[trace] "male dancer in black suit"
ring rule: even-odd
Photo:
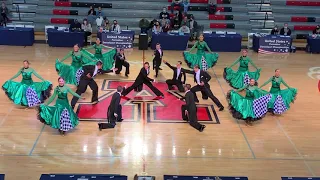
[[[197,113],[197,109],[194,98],[194,93],[190,92],[191,86],[190,84],[186,84],[185,89],[186,93],[185,95],[186,105],[184,105],[184,112],[188,119],[190,125],[201,132],[205,129],[206,126],[201,124],[198,122]]]
[[[101,61],[99,61],[95,64],[97,65],[87,65],[82,67],[83,71],[84,71],[80,78],[80,81],[76,91],[77,94],[80,95],[86,91],[88,85],[90,87],[93,92],[92,93],[92,97],[91,101],[93,104],[97,104],[98,102],[98,86],[96,82],[95,83],[94,78],[97,74],[101,74],[113,72],[117,70],[118,69],[108,70],[104,70],[102,69],[102,65],[103,65]],[[74,108],[79,98],[74,96],[71,102],[71,107]]]
[[[179,61],[178,62],[176,66],[176,67],[171,66],[169,63],[164,60],[163,61],[168,67],[174,71],[173,78],[171,79],[166,80],[167,86],[168,84],[168,89],[171,90],[173,85],[177,86],[177,87],[180,92],[184,92],[185,90],[183,86],[184,83],[185,85],[186,77],[186,70],[181,67],[182,63],[183,62]],[[182,80],[182,76],[184,77],[183,82]]]
[[[198,65],[195,65],[194,67],[194,71],[186,70],[186,73],[193,74],[194,74],[194,82],[196,82],[198,84],[190,89],[194,94],[195,98],[195,102],[199,102],[198,97],[197,99],[196,93],[197,91],[201,91],[203,97],[205,100],[208,96],[219,108],[219,111],[223,111],[224,109],[224,107],[216,97],[215,97],[210,88],[209,82],[211,78],[211,76],[205,71],[200,70]]]
[[[126,58],[124,54],[124,49],[120,49],[119,53],[116,54],[115,59],[115,68],[119,69],[116,72],[116,74],[120,74],[121,70],[122,70],[122,66],[124,66],[126,68],[125,75],[127,78],[129,74],[129,69],[130,65],[126,60]]]
[[[122,107],[120,103],[121,98],[121,94],[123,90],[123,88],[122,86],[118,86],[117,88],[117,92],[113,94],[110,104],[108,108],[108,118],[111,124],[115,125],[116,123],[116,121],[121,122],[123,120],[122,117]]]
[[[141,68],[140,72],[135,81],[131,86],[126,89],[125,87],[121,95],[125,96],[131,92],[134,89],[139,86],[143,84],[147,85],[158,97],[164,98],[164,94],[157,89],[157,88],[153,86],[151,82],[155,82],[154,79],[149,78],[148,75],[150,72],[150,67],[148,62],[145,62],[143,68]]]
[[[163,55],[163,52],[159,43],[157,43],[156,46],[156,50],[154,52],[153,67],[153,71],[154,69],[156,73],[155,77],[158,77],[158,74],[159,70],[163,70],[160,68],[161,64]]]

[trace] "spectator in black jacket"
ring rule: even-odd
[[[8,15],[9,11],[8,8],[7,8],[5,3],[3,2],[2,2],[0,10],[1,12],[2,21],[6,26],[6,24],[9,20]]]
[[[318,24],[314,30],[313,29],[313,34],[320,34],[320,26]]]
[[[162,11],[159,16],[159,19],[170,19],[170,14],[168,13],[166,8],[164,7]]]
[[[93,24],[95,22],[97,15],[96,17],[96,12],[93,6],[90,6],[90,8],[88,12],[88,18],[87,18],[89,22],[89,23]]]
[[[280,31],[280,35],[289,36],[291,35],[291,31],[290,28],[289,28],[287,23],[285,23],[284,26]]]
[[[276,26],[272,29],[271,34],[272,35],[278,35],[279,33],[278,27]]]

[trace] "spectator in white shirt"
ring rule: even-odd
[[[88,36],[91,36],[92,32],[92,28],[90,23],[89,23],[87,19],[84,19],[82,25],[81,24],[81,29],[84,31],[85,35],[85,45],[86,47],[87,43]]]
[[[111,31],[118,33],[121,33],[120,24],[119,26],[117,20],[115,20],[114,19],[113,24],[111,27]]]
[[[99,16],[96,20],[97,27],[98,29],[102,26],[103,22],[103,17],[101,16]]]
[[[189,27],[186,26],[186,24],[183,24],[182,27],[179,28],[179,33],[190,33],[190,31]]]

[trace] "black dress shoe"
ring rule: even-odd
[[[224,109],[223,105],[222,107],[219,108],[219,111],[223,111]]]
[[[203,132],[206,127],[205,125],[202,125],[200,129],[198,130],[201,132]]]
[[[117,122],[121,122],[125,119],[120,118],[122,119],[117,120]]]
[[[99,130],[102,131],[102,127],[101,123],[98,123]]]
[[[159,67],[159,70],[161,70],[163,69]]]

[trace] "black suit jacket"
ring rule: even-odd
[[[280,35],[285,35],[285,32],[283,27],[280,31]],[[291,30],[288,28],[287,36],[290,36],[291,34]]]
[[[271,34],[272,35],[278,35],[279,34],[279,30],[272,29]]]
[[[181,67],[180,73],[178,77],[178,80],[184,84],[185,84],[186,80],[186,70],[182,68]],[[174,71],[173,77],[172,80],[176,80],[177,79],[177,75],[178,71],[177,72],[177,67],[175,67],[171,66],[167,61],[165,64]],[[183,82],[182,80],[182,75],[184,78]]]
[[[194,94],[190,91],[185,94],[185,98],[187,109],[187,110],[190,114],[190,112],[195,112],[197,109],[194,98]]]
[[[211,77],[207,72],[200,70],[199,69],[200,73],[200,82],[203,82],[204,83],[206,87],[210,87],[209,82],[211,79]],[[196,73],[195,71],[186,70],[186,73],[193,74],[194,76],[194,82],[196,82],[197,84]]]
[[[81,79],[87,80],[91,80],[93,77],[95,70],[96,66],[94,65],[85,65],[87,66],[83,66],[82,68],[84,72],[81,77]],[[106,70],[98,69],[98,71],[96,75],[99,74],[101,74],[113,72],[113,70]],[[87,77],[88,72],[90,74],[91,78]]]
[[[117,67],[123,64],[122,63],[126,58],[124,54],[123,57],[122,57],[120,53],[117,53],[115,56],[115,64]]]
[[[145,68],[141,68],[141,69],[135,81],[139,83],[154,81],[154,80],[148,77],[148,74],[146,69]],[[150,74],[150,69],[149,72]]]
[[[154,59],[152,60],[157,61],[162,61],[163,53],[162,48],[161,51],[161,55],[157,49],[155,50],[154,51]]]
[[[118,92],[117,92],[113,94],[110,104],[108,110],[109,108],[109,112],[107,113],[110,113],[109,116],[113,116],[114,113],[118,114],[119,117],[121,115],[119,114],[118,113],[118,109],[120,104],[121,96]]]

